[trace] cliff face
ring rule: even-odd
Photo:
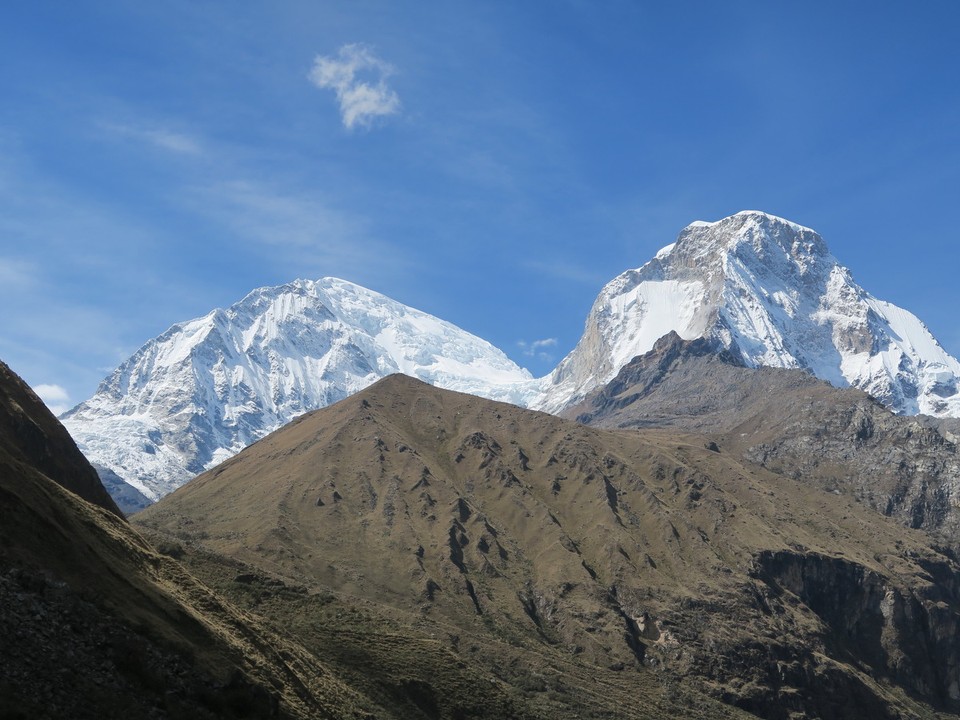
[[[789,551],[765,551],[757,555],[756,576],[766,584],[772,596],[802,604],[815,614],[823,629],[820,639],[826,654],[853,662],[874,677],[883,677],[913,693],[934,699],[937,705],[956,711],[960,706],[960,650],[956,638],[960,625],[957,569],[948,562],[928,561],[921,563],[928,574],[919,584],[906,587],[875,571],[842,558]],[[812,692],[812,698],[819,717],[844,717],[846,712],[831,711],[830,706],[834,701]],[[889,711],[870,703],[877,717],[889,715]],[[785,674],[798,671],[795,667],[782,670]]]

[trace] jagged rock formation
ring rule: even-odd
[[[960,710],[960,574],[952,557],[929,546],[929,540],[858,503],[744,461],[705,437],[667,430],[604,432],[530,410],[436,389],[402,376],[392,376],[332,407],[305,415],[135,516],[135,523],[208,552],[221,553],[275,575],[419,615],[426,627],[448,627],[447,635],[504,640],[526,657],[565,655],[614,688],[646,683],[654,677],[698,690],[763,717],[887,718]]]
[[[643,267],[623,273],[602,289],[587,319],[583,338],[550,376],[545,395],[532,405],[555,413],[583,398],[587,393],[610,382],[629,360],[650,350],[657,340],[672,331],[687,340],[702,338],[737,357],[747,367],[801,368],[836,386],[860,388],[897,413],[960,417],[960,362],[946,353],[915,315],[870,295],[855,283],[849,271],[837,262],[817,232],[765,213],[745,211],[713,223],[696,222],[681,231],[677,239]]]

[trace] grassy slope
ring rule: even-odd
[[[763,552],[833,558],[907,592],[931,585],[917,558],[940,562],[922,534],[909,532],[852,501],[827,494],[704,447],[704,439],[670,432],[602,432],[510,406],[432,389],[408,378],[392,377],[341,403],[301,418],[136,516],[135,522],[334,597],[344,606],[367,603],[373,613],[366,629],[391,622],[448,639],[445,650],[462,653],[464,638],[486,651],[479,663],[503,653],[494,646],[517,648],[517,665],[539,674],[537,656],[563,666],[563,677],[573,678],[575,702],[594,707],[595,697],[619,697],[614,689],[597,692],[601,678],[653,708],[677,682],[769,714],[771,704],[807,693],[802,703],[841,715],[861,699],[920,715],[931,713],[854,656],[857,648],[836,644],[828,620],[758,576],[757,559]],[[333,642],[322,626],[299,628],[304,643],[314,648]],[[816,684],[837,687],[832,697],[809,697]],[[801,679],[771,680],[787,666]],[[280,603],[267,613],[291,623]]]

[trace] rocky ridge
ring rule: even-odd
[[[702,338],[686,342],[674,333],[660,339],[650,352],[629,362],[612,381],[563,414],[593,426],[611,428],[666,428],[703,433],[725,451],[828,492],[844,494],[911,528],[924,529],[954,553],[960,553],[960,422],[954,418],[908,417],[895,415],[861,390],[836,388],[801,370],[745,367],[740,358]]]
[[[34,467],[66,489],[76,494],[85,500],[119,516],[121,515],[119,508],[100,482],[97,474],[40,399],[6,364],[0,361],[0,450],[11,458]]]

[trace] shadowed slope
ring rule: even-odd
[[[84,499],[122,517],[117,506],[102,485],[95,471],[77,448],[75,444],[43,402],[6,364],[0,361],[0,449],[6,456],[32,466],[63,487],[75,493]]]
[[[680,680],[766,717],[785,717],[793,710],[823,717],[894,717],[899,711],[926,712],[910,695],[931,704],[953,706],[952,681],[958,677],[957,582],[952,562],[927,548],[924,539],[848,500],[829,495],[704,447],[705,439],[668,432],[603,432],[540,413],[436,389],[402,376],[392,376],[341,403],[300,418],[136,516],[136,521],[275,574],[368,600],[477,637],[494,638],[537,653],[561,653],[582,666],[630,670],[621,682],[647,688],[651,677]]]

